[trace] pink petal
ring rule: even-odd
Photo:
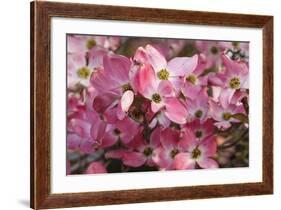
[[[230,127],[231,125],[232,124],[228,121],[223,121],[221,122],[215,122],[214,125],[218,128],[224,130]]]
[[[128,166],[135,167],[139,167],[143,165],[146,161],[146,156],[145,158],[144,154],[137,152],[129,152],[125,154],[124,153],[122,160],[123,160],[123,164],[127,165]]]
[[[134,136],[133,140],[126,145],[128,148],[133,149],[138,151],[142,151],[145,147],[147,144],[144,139],[143,136],[143,135],[140,131],[138,134]]]
[[[80,119],[72,119],[70,122],[70,123],[72,127],[74,132],[80,136],[86,138],[90,137],[91,124],[88,121]]]
[[[136,53],[133,59],[142,64],[151,64],[155,71],[159,71],[162,69],[166,68],[167,63],[165,57],[156,49],[152,46],[150,45],[146,45],[145,49],[141,47],[137,49]]]
[[[204,169],[211,168],[219,168],[219,166],[217,162],[213,159],[209,158],[204,158],[206,159],[201,159],[197,160],[198,165],[202,168],[206,168]]]
[[[168,97],[170,98],[165,98],[165,108],[166,106],[165,114],[170,120],[176,123],[181,124],[185,124],[187,119],[188,114],[187,110],[184,106],[178,99],[173,97]]]
[[[191,57],[176,57],[169,61],[167,67],[169,71],[171,76],[184,76],[189,73],[193,72],[197,66],[198,62],[198,55],[195,55]]]
[[[96,97],[95,98],[93,101],[93,105],[92,105],[94,109],[98,112],[103,112],[107,109],[114,103],[115,103],[118,98],[118,96],[114,94],[110,93],[106,93],[108,94],[103,94]]]
[[[103,173],[107,173],[107,171],[103,163],[101,162],[92,162],[88,167],[85,173],[88,174],[96,174]]]
[[[74,53],[72,54],[68,54],[68,60],[67,58],[68,64],[67,63],[68,68],[68,72],[72,74],[76,74],[76,72],[78,69],[86,66],[86,57],[84,53]]]
[[[121,105],[122,101],[120,100],[116,109],[117,118],[118,120],[122,120],[126,117],[126,113],[122,110],[122,103]]]
[[[226,109],[229,105],[230,101],[231,101],[233,96],[235,92],[235,89],[225,88],[226,89],[222,89],[219,100],[222,106],[222,107]]]
[[[75,134],[68,134],[67,137],[67,148],[71,150],[75,150],[78,149],[82,140],[81,137]]]
[[[95,47],[90,50],[88,54],[88,58],[89,62],[88,65],[91,69],[98,68],[103,66],[103,56],[107,54],[108,52],[107,50],[101,47],[95,46],[97,47]]]
[[[83,141],[81,141],[80,148],[80,152],[89,154],[94,152],[95,150],[93,146],[94,142],[93,141],[89,141],[85,140]]]
[[[94,71],[91,76],[90,81],[92,85],[97,91],[100,95],[107,93],[119,95],[121,92],[120,86],[123,85],[123,81],[120,81],[113,76],[114,74],[106,72],[106,70],[101,68],[99,69]]]
[[[165,128],[169,127],[169,126],[171,122],[165,115],[163,112],[160,112],[157,117],[159,124],[163,126]]]
[[[95,140],[100,140],[103,136],[105,132],[106,127],[106,123],[101,120],[98,117],[92,126],[91,131],[91,137]]]
[[[160,147],[155,150],[154,151],[154,156],[152,158],[153,160],[157,165],[160,169],[164,169],[167,170],[172,169],[173,160],[170,154],[170,151],[165,149],[161,147]]]
[[[149,99],[150,99],[153,94],[156,93],[157,89],[157,86],[155,73],[151,66],[146,64],[147,65],[142,65],[138,70],[133,80],[134,80],[134,86],[140,94]]]
[[[160,96],[165,97],[173,97],[175,95],[173,89],[172,84],[168,81],[161,81],[158,87],[158,94],[159,92]]]
[[[123,112],[127,112],[132,104],[134,99],[134,95],[133,91],[129,90],[127,91],[122,95],[121,102],[121,107]]]
[[[156,103],[152,101],[151,104],[151,108],[152,112],[156,113],[157,112],[166,105],[162,102],[158,103]]]
[[[174,159],[173,166],[174,168],[178,170],[193,169],[195,168],[195,164],[196,162],[191,158],[191,154],[189,153],[180,153],[176,155]]]
[[[131,66],[131,62],[127,57],[119,55],[111,54],[110,55],[106,55],[103,57],[103,61],[104,69],[106,73],[107,77],[109,77],[113,79],[118,83],[122,85],[123,84],[128,82],[129,78],[129,71]]]
[[[117,108],[115,107],[111,107],[107,109],[103,114],[103,118],[105,121],[106,122],[111,124],[115,124],[116,123],[118,119],[117,114]]]
[[[196,98],[201,90],[202,88],[201,86],[197,85],[190,84],[189,82],[186,82],[182,88],[182,92],[184,96],[189,98],[193,100],[196,99]]]
[[[209,100],[210,112],[211,117],[215,120],[218,121],[223,121],[222,116],[222,115],[224,111],[222,107],[217,104],[217,103],[212,100]]]
[[[151,134],[150,139],[150,145],[155,148],[159,146],[160,144],[160,139],[161,129],[158,125],[157,129],[156,127]]]
[[[118,137],[114,135],[112,130],[110,130],[106,132],[101,140],[101,142],[100,147],[102,148],[106,148],[112,146],[117,142],[118,138]]]
[[[217,149],[217,145],[216,141],[215,136],[210,136],[200,142],[199,148],[202,152],[204,157],[213,157],[216,153]]]
[[[196,137],[192,129],[186,127],[183,132],[182,134],[182,138],[180,142],[179,141],[179,146],[180,146],[184,149],[186,149],[191,152],[196,146],[197,148],[198,143]]]
[[[166,129],[161,132],[161,142],[162,146],[166,149],[171,149],[175,147],[176,147],[176,146],[180,139],[180,134],[177,130],[169,128]]]

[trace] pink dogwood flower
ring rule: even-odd
[[[100,146],[103,148],[109,147],[113,145],[118,141],[120,140],[123,144],[128,144],[134,137],[139,131],[140,129],[139,125],[134,121],[128,117],[126,117],[122,120],[118,120],[114,123],[116,124],[108,124],[108,128],[105,133]]]
[[[204,168],[218,168],[218,164],[214,159],[215,153],[216,155],[217,146],[214,135],[206,138],[201,141],[198,141],[192,131],[189,131],[184,133],[183,139],[185,139],[187,145],[186,150],[186,151],[178,153],[175,157],[174,164],[174,168],[178,170],[193,169],[197,167]]]
[[[151,166],[155,165],[153,158],[155,154],[155,151],[160,145],[159,137],[160,133],[160,129],[158,126],[152,133],[150,138],[150,142],[148,144],[147,142],[144,138],[141,132],[137,135],[136,135],[132,142],[130,142],[127,146],[128,146],[130,150],[126,152],[122,155],[122,160],[124,164],[125,165],[133,167],[139,167],[145,164]]]
[[[222,104],[217,103],[212,100],[209,101],[210,109],[210,115],[216,122],[215,121],[214,125],[221,129],[226,129],[230,127],[232,122],[235,123],[240,122],[240,121],[232,117],[234,114],[241,113],[245,113],[244,108],[242,104],[240,105],[236,105],[228,103],[220,103]]]
[[[245,62],[235,61],[230,59],[230,58],[223,54],[222,57],[221,55],[225,68],[226,69],[222,72],[218,73],[211,78],[212,83],[215,85],[220,87],[224,89],[221,93],[222,97],[226,98],[229,102],[235,92],[241,89],[248,89],[249,87],[248,75],[249,71],[248,66]]]
[[[186,74],[183,78],[183,84],[181,88],[181,90],[184,96],[191,99],[192,100],[196,99],[198,95],[202,88],[207,86],[208,80],[208,75],[203,75],[204,72],[206,68],[206,59],[204,55],[200,54],[199,58],[198,59],[198,64],[195,70]]]
[[[127,112],[132,103],[133,103],[134,95],[130,82],[129,74],[131,66],[131,61],[127,58],[123,56],[111,54],[112,55],[104,55],[103,60],[104,69],[94,72],[91,78],[91,83],[98,93],[97,100],[101,100],[106,97],[108,99],[113,100],[107,102],[111,103],[116,103],[123,112]]]
[[[208,115],[209,106],[208,103],[209,98],[207,93],[207,89],[206,88],[202,88],[200,92],[198,93],[197,98],[192,100],[188,98],[186,100],[186,106],[188,107],[189,113],[190,114],[189,121],[191,121],[195,119],[198,119],[203,122],[204,121],[205,121]]]
[[[69,149],[73,150],[77,150],[86,153],[90,153],[94,151],[94,146],[99,145],[103,138],[105,133],[106,127],[106,123],[101,120],[97,114],[98,113],[92,112],[87,112],[84,119],[76,118],[72,118],[68,123],[68,128],[70,132],[67,136],[67,144]]]
[[[154,71],[150,65],[143,64],[139,69],[135,76],[134,81],[135,86],[138,92],[151,101],[151,109],[154,113],[159,111],[160,109],[165,108],[164,112],[167,117],[171,120],[177,123],[182,124],[186,122],[187,110],[179,100],[175,97],[175,93],[171,83],[168,81],[161,81],[159,84],[156,80],[156,76]]]
[[[205,66],[207,70],[207,68],[216,67],[220,66],[222,61],[220,56],[223,51],[224,51],[225,48],[222,44],[221,46],[221,42],[214,41],[210,41],[206,42],[206,41],[197,40],[196,42],[195,40],[195,44],[200,53],[204,54],[206,59],[206,64]]]
[[[84,86],[88,88],[90,80],[92,74],[95,70],[102,69],[103,67],[103,59],[102,61],[103,56],[108,52],[103,49],[97,48],[92,50],[87,54],[87,55],[83,53],[74,53],[68,54],[67,67],[68,71],[68,79],[67,83],[69,88],[71,88],[75,86],[75,85],[79,83]]]
[[[81,35],[83,36],[77,35],[68,35],[67,38],[67,42],[68,50],[67,48],[68,53],[85,53],[97,47],[103,47],[104,49],[113,50],[113,51],[117,49],[119,47],[120,43],[120,38],[118,37],[95,36],[87,36]]]
[[[184,147],[184,145],[181,139],[180,132],[180,131],[171,128],[167,128],[162,131],[161,132],[160,137],[161,147],[159,147],[155,150],[155,154],[153,158],[153,160],[161,170],[169,170],[174,169],[174,159],[177,154],[183,151]]]
[[[188,73],[193,71],[196,67],[198,62],[198,57],[199,56],[195,55],[192,57],[178,57],[174,58],[168,62],[166,60],[164,56],[156,49],[152,46],[147,44],[145,48],[141,47],[138,48],[134,56],[134,61],[135,61],[139,64],[150,64],[155,72],[155,78],[158,82],[165,81],[169,80],[177,92],[180,90],[181,85],[182,81],[180,78]]]
[[[187,130],[192,130],[194,133],[196,138],[200,141],[205,138],[210,136],[214,134],[215,129],[214,125],[214,121],[210,118],[203,122],[202,122],[199,120],[198,119],[186,124],[184,128],[182,129],[184,133],[185,132],[185,128],[189,129]]]

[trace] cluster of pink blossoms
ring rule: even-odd
[[[117,160],[121,165],[120,172],[147,166],[156,170],[179,170],[203,168],[218,168],[217,155],[218,140],[217,136],[218,131],[225,131],[235,124],[240,124],[247,128],[248,112],[247,108],[249,71],[247,58],[248,44],[238,44],[227,42],[195,41],[197,51],[191,57],[172,57],[169,46],[165,52],[162,45],[148,44],[137,48],[132,56],[128,57],[118,54],[118,50],[122,42],[122,38],[118,37],[68,35],[67,71],[68,85],[67,120],[67,148],[69,152],[76,152],[81,155],[95,157],[81,173],[104,173],[109,172],[108,167],[113,160]],[[71,173],[69,165],[67,173]]]

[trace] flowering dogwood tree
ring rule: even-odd
[[[104,36],[68,35],[67,42],[67,174],[83,174],[142,171],[201,169],[227,167],[248,167],[248,106],[249,86],[248,43],[211,41],[135,38]]]

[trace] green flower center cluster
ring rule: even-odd
[[[198,159],[201,155],[201,151],[197,148],[195,148],[192,152],[192,158],[194,159]]]
[[[86,45],[89,50],[93,48],[95,46],[96,46],[97,43],[96,42],[94,39],[89,39],[86,44]]]
[[[150,147],[146,147],[143,152],[143,153],[145,156],[149,156],[152,155],[153,151],[154,150]]]
[[[156,103],[160,103],[161,101],[161,96],[157,93],[156,93],[152,95],[152,101]]]
[[[168,73],[167,69],[164,69],[160,70],[157,74],[158,78],[161,80],[168,80],[169,76],[169,71]]]
[[[240,87],[240,79],[238,77],[234,77],[230,80],[229,85],[232,89],[239,89]]]
[[[79,78],[83,79],[87,79],[90,75],[90,69],[87,67],[81,67],[83,68],[79,68],[77,71],[77,74]]]

